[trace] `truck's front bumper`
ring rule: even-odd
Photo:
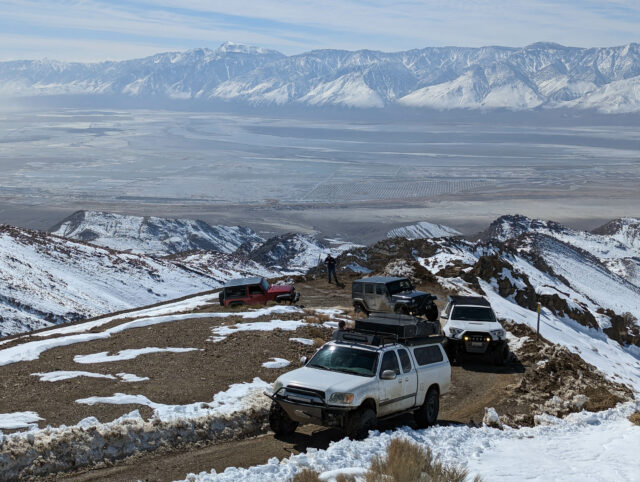
[[[264,394],[280,405],[290,418],[295,421],[302,424],[312,424],[335,427],[344,427],[345,416],[354,409],[352,407],[348,407],[329,405],[323,402],[322,404],[316,403],[308,403],[298,400],[294,400],[282,395],[265,392]]]

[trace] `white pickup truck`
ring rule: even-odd
[[[360,439],[366,437],[369,431],[375,428],[378,420],[407,412],[413,412],[417,426],[422,428],[436,423],[439,409],[439,396],[449,391],[451,379],[451,368],[446,353],[439,340],[417,339],[400,343],[365,334],[345,332],[343,336],[322,346],[304,366],[280,376],[273,385],[273,391],[267,394],[272,400],[269,418],[271,429],[278,435],[292,434],[299,424],[309,423],[342,428],[351,438]]]

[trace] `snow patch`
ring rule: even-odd
[[[133,359],[141,355],[152,353],[162,353],[166,352],[173,353],[180,353],[201,350],[196,348],[181,348],[169,347],[165,348],[151,347],[144,347],[146,348],[134,349],[129,349],[123,350],[114,355],[109,355],[108,352],[103,352],[91,354],[74,356],[74,362],[83,364],[106,363]]]
[[[285,359],[275,357],[268,361],[263,363],[262,366],[266,368],[270,368],[274,369],[283,368],[290,365],[290,361],[289,361]]]

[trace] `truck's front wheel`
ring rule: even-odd
[[[369,408],[358,410],[350,415],[349,419],[345,428],[348,436],[355,440],[361,440],[367,437],[369,431],[375,429],[377,425],[377,419],[375,411]]]
[[[292,420],[277,402],[273,401],[271,405],[269,413],[269,422],[271,430],[278,436],[292,434],[296,430],[298,423]]]
[[[499,366],[504,366],[505,363],[509,356],[509,349],[506,342],[499,346],[498,346],[493,354],[493,361],[494,365]]]
[[[431,387],[426,394],[425,401],[422,406],[417,409],[414,413],[415,421],[419,428],[424,428],[436,424],[439,411],[439,393],[437,387]]]

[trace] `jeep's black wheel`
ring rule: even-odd
[[[273,401],[271,405],[269,413],[269,422],[271,430],[278,436],[289,435],[296,431],[298,424],[298,422],[293,421],[277,402]]]
[[[503,366],[508,358],[509,354],[509,351],[507,343],[503,343],[502,345],[497,347],[493,355],[493,362],[495,366]]]
[[[346,425],[345,430],[349,437],[355,440],[362,440],[367,437],[369,431],[374,430],[377,426],[377,418],[374,410],[368,408],[364,409],[358,410],[351,414]]]
[[[397,305],[394,310],[396,314],[407,315],[409,315],[409,310],[407,306],[403,305]]]
[[[419,428],[424,428],[436,424],[439,411],[439,390],[435,387],[431,387],[428,391],[426,395],[424,404],[414,412],[415,421]]]
[[[428,321],[433,322],[438,321],[438,310],[437,306],[433,303],[432,303],[426,308],[425,313],[425,315]]]

